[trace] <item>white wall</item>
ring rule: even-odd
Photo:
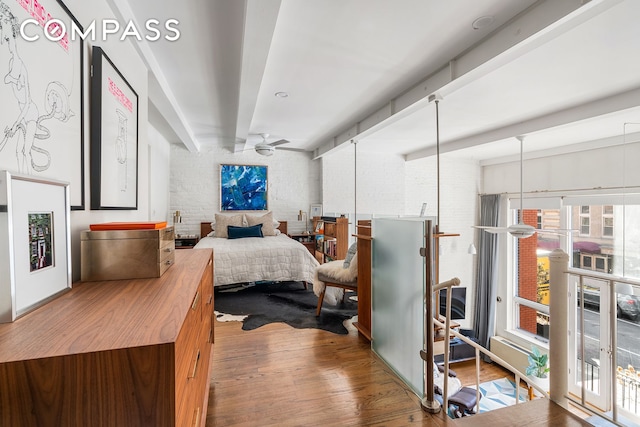
[[[355,154],[352,146],[323,157],[322,162],[323,175],[322,182],[323,208],[324,212],[343,213],[353,213],[356,208],[358,214],[402,215],[406,212],[404,208],[405,198],[405,163],[402,156],[367,152],[365,143],[358,146],[357,161],[357,207],[354,207],[354,160]]]
[[[297,220],[298,211],[302,210],[308,213],[311,203],[321,203],[321,162],[312,160],[310,153],[306,153],[282,150],[277,150],[273,156],[267,157],[258,155],[252,150],[234,154],[225,148],[214,146],[203,147],[200,153],[191,153],[180,145],[171,145],[170,212],[180,210],[183,222],[176,227],[177,232],[185,234],[200,234],[200,221],[207,221],[214,218],[214,214],[220,212],[220,164],[268,165],[268,205],[277,220],[287,220],[290,233],[304,231],[304,223]]]
[[[366,143],[358,146],[357,161],[357,214],[394,215],[419,215],[423,202],[427,202],[426,216],[435,216],[437,212],[437,178],[435,157],[406,162],[403,157],[366,151]],[[440,275],[441,280],[457,277],[461,279],[462,286],[467,287],[467,304],[466,319],[460,323],[464,327],[470,327],[473,316],[474,278],[475,257],[468,254],[468,245],[474,241],[474,231],[471,227],[476,223],[477,202],[481,179],[481,169],[477,161],[442,155],[441,160],[441,230],[461,235],[457,237],[443,238],[441,242]],[[352,213],[354,209],[354,150],[352,146],[322,158],[322,181],[324,212]]]
[[[162,221],[169,218],[169,197],[170,167],[170,143],[153,126],[149,125],[148,145],[149,157],[149,180],[150,184],[149,197],[149,216],[151,220]]]
[[[441,155],[440,162],[440,231],[449,233],[460,234],[460,236],[440,238],[441,250],[439,272],[440,282],[457,276],[461,281],[461,286],[467,288],[467,303],[465,320],[460,322],[463,328],[472,327],[475,287],[475,256],[468,254],[469,243],[475,242],[475,231],[471,228],[476,222],[479,189],[481,180],[481,169],[477,161]],[[405,196],[406,215],[419,215],[423,202],[427,202],[426,216],[437,216],[437,180],[436,157],[430,157],[407,162],[405,167],[406,181]]]
[[[524,177],[523,188],[524,192],[575,191],[594,189],[601,189],[640,186],[640,170],[637,166],[637,160],[640,156],[640,143],[630,144],[566,154],[528,160],[524,161],[523,173]],[[488,194],[511,193],[519,192],[520,179],[519,175],[520,171],[519,162],[502,163],[483,167],[483,192]],[[623,180],[623,171],[625,175]]]
[[[100,25],[96,25],[96,34],[99,41],[94,43],[100,46],[114,63],[136,92],[138,96],[139,113],[138,134],[138,209],[131,211],[120,210],[116,211],[93,211],[89,209],[90,193],[90,172],[89,164],[90,142],[90,98],[89,94],[90,84],[89,74],[91,59],[92,41],[84,41],[84,121],[85,161],[84,165],[85,183],[85,211],[71,211],[72,268],[74,281],[80,278],[80,232],[89,228],[89,224],[113,221],[141,221],[149,219],[149,199],[148,195],[150,186],[149,180],[148,137],[148,83],[147,70],[145,65],[130,42],[120,42],[117,37],[110,38],[105,42],[101,41]],[[106,1],[65,0],[65,4],[83,26],[88,26],[94,19],[99,23],[101,19],[110,18],[116,18]]]

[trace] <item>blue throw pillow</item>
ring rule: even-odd
[[[357,243],[353,243],[349,248],[348,250],[343,264],[343,268],[349,268],[351,261],[353,258],[356,252],[357,248]]]
[[[228,226],[228,238],[231,239],[243,238],[252,237],[258,237],[262,238],[263,236],[262,228],[262,224],[257,224],[257,225],[246,227],[232,226]]]

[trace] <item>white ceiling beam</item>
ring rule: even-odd
[[[391,123],[400,117],[414,112],[426,103],[428,96],[437,92],[443,96],[451,93],[472,81],[488,74],[552,39],[620,2],[622,0],[592,0],[586,4],[581,0],[546,0],[537,3],[495,31],[473,47],[442,66],[439,70],[377,109],[375,113],[366,117],[319,146],[314,151],[314,157],[317,158],[342,148],[353,139],[360,139]]]
[[[239,97],[236,127],[236,135],[235,152],[242,151],[248,148],[246,142],[257,103],[259,93],[280,8],[281,0],[248,0],[246,4],[242,48],[242,58]]]
[[[440,153],[446,153],[513,137],[517,135],[525,135],[562,125],[576,122],[631,108],[637,107],[640,96],[640,88],[627,91],[588,103],[581,104],[565,109],[489,131],[467,137],[441,143],[440,148]],[[436,154],[436,147],[434,146],[407,154],[404,160],[409,161],[432,156]]]
[[[618,136],[608,137],[569,145],[554,147],[553,148],[523,153],[523,160],[527,160],[552,157],[561,155],[581,152],[620,145],[629,144],[640,142],[640,132],[627,134],[625,138]],[[520,158],[520,154],[514,154],[500,157],[482,160],[478,161],[480,166],[487,166],[506,163],[519,162]]]
[[[190,152],[196,152],[200,151],[200,144],[196,138],[193,131],[188,123],[185,115],[180,107],[172,90],[146,39],[132,41],[133,37],[129,37],[129,39],[145,63],[152,77],[149,78],[148,91],[149,100],[151,101],[174,131],[181,141]],[[108,0],[114,13],[121,22],[137,21],[127,0]],[[143,24],[140,28],[144,28]]]

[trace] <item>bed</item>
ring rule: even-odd
[[[315,270],[319,263],[301,243],[288,237],[286,233],[288,223],[281,221],[279,226],[280,234],[275,236],[255,237],[232,239],[217,237],[202,237],[194,248],[212,248],[214,252],[214,286],[219,286],[250,282],[267,281],[299,281],[307,283],[313,283]],[[201,222],[201,236],[208,236],[211,232],[211,222]]]

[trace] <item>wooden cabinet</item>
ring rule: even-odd
[[[71,291],[12,323],[0,326],[0,426],[204,426],[209,390],[210,366],[213,338],[213,256],[210,248],[176,252],[175,263],[161,278],[76,283]]]
[[[337,218],[329,217],[313,217],[313,226],[316,234],[315,255],[320,263],[336,260],[345,259],[348,248],[348,219],[341,217]]]
[[[302,233],[304,234],[290,234],[289,237],[299,242],[305,246],[313,256],[315,253],[315,234]]]
[[[197,243],[199,242],[200,238],[198,235],[176,235],[175,242],[175,249],[190,249],[194,248]]]

